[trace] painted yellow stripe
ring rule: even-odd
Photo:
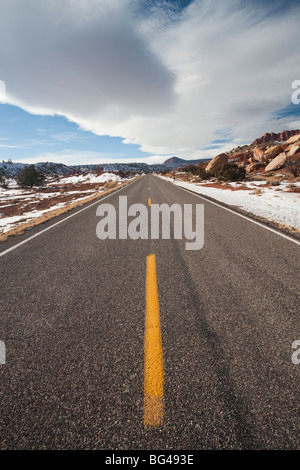
[[[157,280],[155,255],[151,254],[147,258],[146,285],[146,308],[145,331],[144,372],[144,425],[154,427],[162,424],[164,413],[164,381],[163,358],[159,306]]]
[[[148,201],[148,205],[150,208],[151,204],[151,199],[149,196]]]

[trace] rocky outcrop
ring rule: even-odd
[[[264,163],[267,162],[267,159],[265,155],[264,151],[259,148],[254,148],[253,153],[253,158],[255,161]]]
[[[272,171],[280,169],[285,166],[287,159],[287,157],[285,153],[282,153],[276,157],[266,166],[265,171],[265,172]]]
[[[288,151],[287,156],[290,157],[294,155],[299,151],[300,147],[300,141],[299,144],[295,144],[291,145],[291,146]]]
[[[287,158],[287,162],[293,164],[291,163],[296,163],[300,164],[300,150],[292,156],[288,156]]]
[[[289,144],[293,144],[297,142],[300,142],[300,134],[298,135],[296,135],[289,138],[286,143]]]
[[[272,159],[279,155],[279,154],[283,152],[283,148],[279,145],[275,145],[275,146],[270,147],[265,151],[265,155],[268,160]]]
[[[280,133],[265,133],[264,136],[254,140],[251,145],[257,145],[268,142],[275,141],[279,142],[286,141],[291,137],[300,134],[300,130],[299,129],[297,130],[287,130]]]
[[[225,163],[234,163],[239,166],[243,166],[248,174],[259,172],[259,173],[268,172],[276,170],[283,170],[280,172],[288,174],[291,163],[292,164],[298,163],[300,156],[300,130],[292,130],[290,131],[284,131],[280,133],[268,133],[261,138],[255,140],[252,144],[248,145],[239,146],[225,153],[216,156],[209,162],[205,169],[209,176],[215,176],[218,169]]]
[[[214,157],[209,163],[205,169],[208,174],[210,175],[214,175],[217,170],[224,164],[228,162],[228,156],[224,153],[223,153]]]
[[[263,167],[264,165],[264,163],[260,162],[253,162],[255,163],[251,163],[245,167],[246,171],[246,173],[251,173],[251,172],[259,169]]]
[[[252,155],[252,152],[246,152],[240,153],[242,152],[239,152],[235,153],[229,155],[231,156],[228,156],[229,160],[228,161],[230,162],[241,163],[248,160]]]

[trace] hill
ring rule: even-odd
[[[53,175],[66,176],[73,173],[82,174],[91,172],[98,170],[105,172],[123,172],[127,174],[132,174],[136,173],[138,174],[159,171],[163,169],[162,165],[148,165],[145,163],[119,163],[76,165],[67,165],[59,163],[47,162],[41,162],[34,165],[36,169],[41,171],[44,174],[48,176]],[[0,170],[5,176],[14,178],[18,176],[27,164],[22,163],[2,162],[0,165]]]
[[[175,168],[179,168],[188,165],[193,164],[202,163],[209,160],[197,159],[199,160],[187,160],[174,156],[164,161],[162,165],[165,166]]]

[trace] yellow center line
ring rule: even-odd
[[[164,412],[164,381],[163,358],[159,306],[155,255],[151,253],[147,258],[146,285],[146,307],[145,330],[144,372],[144,425],[154,427],[161,425],[163,420]]]
[[[149,196],[148,201],[148,205],[150,208],[151,204],[151,199]]]

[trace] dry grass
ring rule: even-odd
[[[110,189],[114,188],[117,184],[117,181],[115,180],[108,180],[104,185],[104,186],[106,189]]]
[[[254,189],[250,194],[253,195],[261,195],[262,193],[261,189],[259,188]]]
[[[300,231],[297,229],[289,225],[278,223],[278,226],[283,229],[287,230],[293,234],[299,235]]]
[[[12,236],[16,236],[21,234],[25,232],[26,230],[43,223],[53,218],[63,214],[75,208],[80,205],[85,204],[110,193],[117,189],[118,189],[137,179],[140,177],[136,177],[121,184],[118,187],[116,181],[112,188],[107,188],[107,190],[100,193],[95,194],[86,198],[83,198],[67,205],[59,209],[56,209],[48,212],[39,217],[23,223],[12,229],[4,233],[0,233],[0,242],[5,241],[8,237]]]
[[[251,178],[248,180],[252,181],[250,180],[257,181],[266,181],[266,177],[259,173],[255,174],[251,174]]]
[[[275,176],[269,176],[266,181],[266,185],[269,186],[279,186],[281,181],[281,178],[279,178]]]

